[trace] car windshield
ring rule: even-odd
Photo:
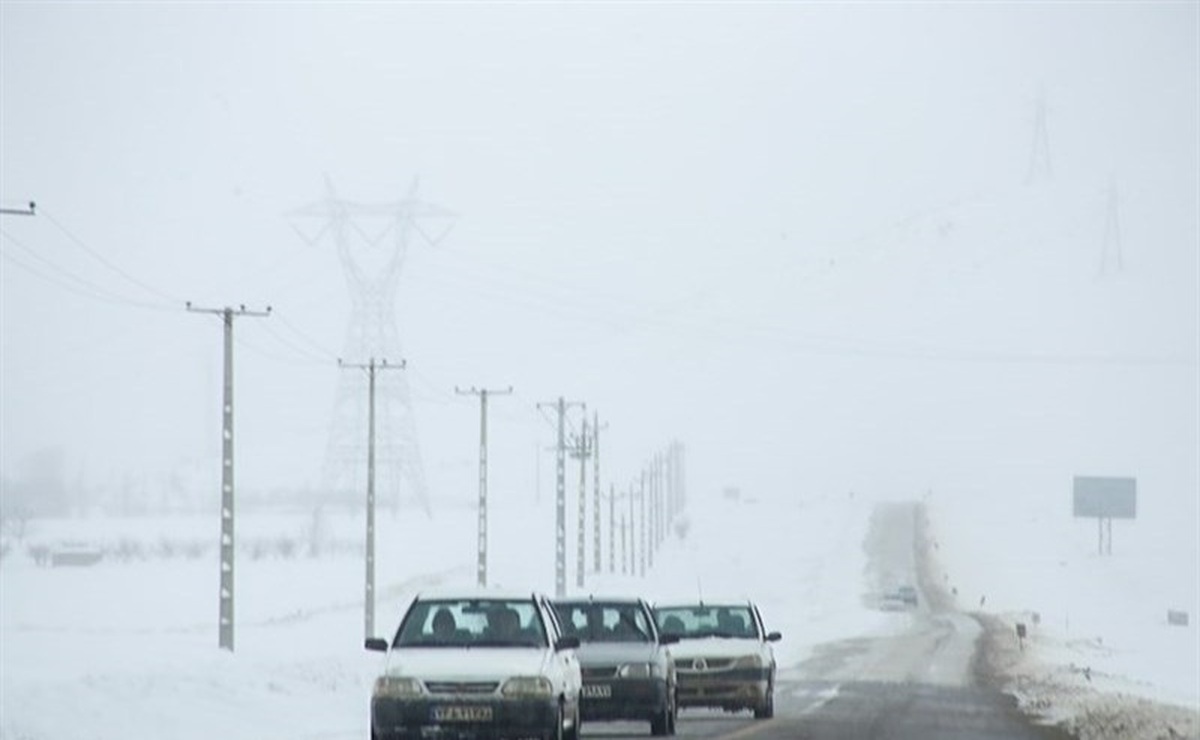
[[[657,608],[654,610],[656,623],[663,634],[676,635],[682,638],[719,637],[730,638],[755,638],[760,635],[750,607],[746,605],[688,605]]]
[[[654,642],[653,628],[642,606],[635,602],[586,602],[556,602],[554,606],[565,633],[579,637],[581,642]]]
[[[545,627],[534,601],[530,599],[518,600],[488,599],[419,599],[414,601],[401,623],[393,643],[393,647],[542,647],[548,644]]]

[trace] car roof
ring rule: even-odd
[[[591,603],[614,604],[650,604],[642,597],[624,595],[620,596],[614,596],[590,594],[586,596],[581,595],[551,599],[554,604],[584,604]]]
[[[466,586],[468,587],[439,587],[422,590],[416,594],[415,600],[493,600],[532,601],[547,597],[537,592],[529,590],[521,590],[499,587]]]
[[[654,610],[663,609],[722,608],[729,608],[733,607],[742,608],[746,607],[755,608],[754,603],[748,600],[714,601],[702,600],[691,602],[677,602],[658,604],[653,605]]]

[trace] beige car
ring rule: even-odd
[[[725,603],[696,603],[659,606],[654,608],[656,622],[664,635],[677,636],[680,641],[671,647],[677,677],[678,707],[710,707],[732,712],[750,710],[758,719],[773,717],[776,667],[772,644],[782,638],[780,633],[766,631],[758,607],[751,602]]]

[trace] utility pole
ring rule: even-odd
[[[648,526],[646,546],[646,553],[648,564],[652,569],[654,562],[654,555],[657,548],[657,530],[655,484],[653,467],[649,466],[643,473],[644,479],[647,479],[646,492],[648,497],[647,504],[646,520],[643,526]]]
[[[1035,105],[1035,118],[1029,165],[1026,180],[1027,185],[1037,179],[1039,171],[1048,178],[1053,176],[1050,155],[1047,122],[1047,112],[1046,97],[1044,88],[1039,88]]]
[[[364,629],[366,638],[374,637],[375,593],[375,515],[376,503],[375,480],[375,444],[376,440],[375,427],[376,373],[380,370],[405,368],[405,360],[389,365],[385,358],[377,363],[374,357],[366,364],[349,364],[338,360],[339,367],[361,369],[367,370],[369,380],[368,403],[368,438],[366,524],[366,553],[364,597]]]
[[[489,395],[507,395],[513,393],[512,385],[502,390],[477,389],[473,387],[467,390],[460,389],[456,386],[456,393],[460,395],[478,395],[480,399],[480,443],[479,468],[478,533],[477,582],[479,586],[487,586],[487,418],[487,403]]]
[[[629,574],[633,575],[636,552],[636,530],[634,529],[636,520],[635,513],[635,499],[633,482],[631,481],[627,490],[627,494],[629,505],[628,518],[629,528]],[[623,538],[625,533],[623,529]]]
[[[640,478],[639,496],[640,508],[640,576],[645,577],[648,555],[648,535],[646,525],[646,515],[647,511],[646,500],[646,478],[645,471],[643,468]]]
[[[615,541],[615,503],[616,499],[615,486],[610,483],[609,506],[609,544],[610,542],[609,551],[609,573],[615,573],[615,560],[616,556]]]
[[[600,468],[600,432],[602,428],[598,419],[598,412],[595,411],[593,429],[593,448],[592,452],[594,465],[593,474],[594,491],[593,514],[594,570],[598,575],[602,568],[601,561],[602,557],[601,546],[601,491]],[[607,422],[603,428],[607,428]]]
[[[0,208],[0,215],[17,215],[34,216],[36,205],[33,201],[30,201],[27,209],[5,208]]]
[[[664,481],[664,458],[661,452],[655,455],[655,485],[657,514],[656,519],[658,527],[658,543],[660,547],[665,539],[667,529],[665,488]]]
[[[582,423],[581,431],[575,453],[580,460],[577,526],[577,572],[576,587],[583,590],[585,584],[586,520],[586,475],[587,461],[590,455],[590,438],[588,434],[588,421],[585,413]]]
[[[1121,272],[1123,268],[1123,261],[1119,215],[1119,198],[1115,181],[1111,181],[1108,188],[1107,213],[1101,255],[1099,274],[1103,275],[1107,273],[1109,265],[1110,254],[1114,261],[1116,271]]]
[[[566,596],[566,568],[565,555],[566,543],[565,520],[565,415],[569,406],[582,406],[583,404],[575,402],[567,403],[561,395],[555,403],[537,404],[539,409],[548,406],[557,408],[556,483],[556,549],[555,566],[556,572],[555,593],[557,599]]]
[[[624,575],[628,573],[628,564],[627,535],[627,522],[624,512],[621,517],[621,540],[622,568],[621,573]]]
[[[243,304],[237,308],[196,308],[190,301],[185,304],[189,312],[214,314],[222,317],[224,332],[224,355],[222,433],[222,478],[219,605],[218,628],[218,648],[234,652],[234,530],[234,498],[233,419],[233,322],[235,317],[265,317],[270,315],[270,306],[260,312],[247,310]]]

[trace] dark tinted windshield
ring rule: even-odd
[[[700,605],[688,605],[657,608],[654,610],[656,623],[662,633],[677,635],[684,638],[711,637],[744,638],[754,638],[760,635],[750,607],[746,605],[720,606]]]
[[[581,642],[653,642],[655,638],[653,629],[645,610],[640,603],[612,603],[587,601],[583,602],[555,602],[554,606],[565,634],[578,636]]]
[[[394,641],[395,647],[460,647],[467,646],[490,647],[540,647],[548,644],[545,627],[535,603],[531,600],[465,599],[461,600],[415,600],[402,622]]]

